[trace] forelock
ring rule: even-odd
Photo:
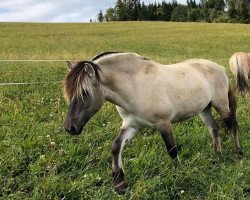
[[[90,64],[93,68],[95,71],[95,76],[99,84],[100,80],[100,76],[99,73],[100,69],[99,66],[91,62],[87,61],[81,61],[76,63],[72,70],[68,73],[64,81],[64,96],[67,102],[69,103],[74,97],[75,96],[80,99],[83,99],[84,93],[89,96],[93,96],[93,86],[90,79],[89,75],[87,73],[84,68],[85,64]]]

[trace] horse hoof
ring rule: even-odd
[[[178,152],[182,150],[183,145],[182,144],[178,144],[177,147]]]
[[[243,147],[239,148],[236,150],[236,154],[242,156],[243,156],[243,148],[241,148]]]
[[[211,164],[214,165],[218,165],[220,163],[222,156],[222,154],[216,154],[211,160]]]
[[[128,185],[126,181],[123,181],[115,185],[114,184],[115,191],[118,193],[116,194],[123,195],[124,195],[126,191],[126,190],[128,187]]]
[[[221,157],[222,156],[222,152],[220,150],[216,150],[215,152],[217,157]]]
[[[173,164],[175,168],[175,169],[180,165],[180,161],[178,156],[174,159],[173,160]]]

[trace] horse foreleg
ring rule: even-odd
[[[165,143],[168,153],[172,159],[176,162],[178,159],[178,152],[177,147],[174,140],[173,135],[171,124],[170,122],[166,122],[168,123],[164,123],[164,125],[161,125],[157,127],[157,128],[160,133],[162,138]]]
[[[125,145],[128,141],[132,139],[135,134],[137,130],[131,127],[122,126],[118,136],[117,137],[114,141],[112,147],[112,173],[114,180],[113,184],[115,189],[118,194],[124,194],[126,189],[128,186],[128,185],[124,178],[124,173],[122,165],[122,161],[121,157],[122,151]]]

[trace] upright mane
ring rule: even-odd
[[[99,84],[100,82],[100,67],[96,64],[90,61],[78,61],[74,66],[68,74],[65,79],[63,85],[64,83],[64,95],[65,99],[69,102],[72,101],[73,97],[75,96],[80,99],[84,99],[82,98],[87,95],[92,96],[93,96],[93,86],[91,82],[90,77],[86,71],[85,69],[85,65],[90,65],[93,67],[95,74],[96,79]]]
[[[84,99],[82,98],[87,95],[89,96],[93,96],[93,86],[90,80],[91,77],[90,77],[86,71],[84,66],[87,65],[91,65],[94,70],[96,79],[99,84],[100,82],[100,73],[101,69],[99,65],[100,63],[94,61],[99,61],[99,59],[110,59],[109,55],[114,55],[114,57],[118,56],[123,59],[127,59],[127,57],[132,58],[129,56],[134,56],[132,57],[137,58],[147,60],[146,58],[140,56],[140,55],[132,53],[118,52],[105,52],[96,56],[90,61],[80,61],[75,64],[66,77],[63,84],[64,88],[64,95],[65,99],[69,102],[71,102],[74,96],[75,96],[80,99]]]
[[[98,60],[98,59],[103,57],[107,55],[114,54],[121,53],[123,52],[106,52],[102,53],[96,56],[92,59],[91,60],[91,61],[95,61]]]
[[[143,57],[140,55],[135,53],[127,52],[105,52],[103,53],[98,55],[94,57],[91,61],[95,62],[93,63],[97,63],[102,64],[98,61],[110,61],[110,59],[113,61],[121,61],[121,59],[126,59],[128,60],[136,58],[140,60],[140,59],[144,60],[148,60],[147,58]]]

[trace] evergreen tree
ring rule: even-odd
[[[218,12],[214,7],[211,11],[210,18],[211,22],[215,21],[218,16]]]
[[[212,9],[216,9],[218,11],[224,11],[225,4],[224,0],[207,0],[207,4],[208,8]]]
[[[105,21],[109,22],[110,21],[116,21],[117,20],[115,16],[115,12],[114,8],[108,8],[106,11],[105,15],[104,16]]]
[[[249,7],[249,3],[248,0],[239,0],[238,7],[238,20],[243,23],[249,23],[250,21]]]
[[[124,1],[126,16],[127,21],[131,21],[132,19],[133,6],[132,5],[132,0],[122,0]]]
[[[156,21],[157,19],[157,4],[155,3],[153,4],[149,4],[148,7],[148,16],[149,20]]]
[[[103,22],[104,21],[104,17],[102,11],[100,9],[100,12],[98,14],[97,19],[99,22]]]
[[[202,8],[208,8],[208,0],[200,0],[200,4]]]
[[[138,20],[139,16],[140,9],[141,7],[140,0],[131,0],[130,2],[131,6],[130,6],[132,10],[131,13],[131,20]]]
[[[188,8],[196,8],[197,6],[196,1],[194,0],[187,0],[187,4]]]
[[[173,9],[177,7],[178,5],[177,0],[172,0],[172,3]]]
[[[119,21],[125,21],[127,20],[126,5],[122,0],[117,0],[115,7],[115,18]]]
[[[202,19],[201,18],[200,10],[195,8],[188,10],[188,21],[196,22],[200,20],[198,19]]]
[[[156,14],[157,16],[157,20],[162,21],[164,20],[164,15],[162,5],[161,7],[158,3]]]
[[[186,0],[188,5],[182,5],[177,3],[177,0],[173,0],[168,3],[164,0],[160,3],[151,3],[147,5],[142,1],[138,0],[117,0],[114,8],[109,8],[106,12],[104,18],[101,10],[98,16],[98,21],[103,21],[104,19],[107,21],[117,21],[140,20],[149,20],[156,21],[154,20],[175,21],[204,21],[211,22],[213,21],[220,22],[236,21],[246,23],[250,23],[250,8],[249,4],[250,0],[226,0],[227,5],[228,9],[226,12],[224,9],[226,4],[224,0],[200,0],[199,4],[196,3],[197,0]]]
[[[227,1],[228,7],[228,13],[230,18],[232,19],[236,19],[237,15],[236,5],[236,1],[234,0],[229,0]]]
[[[148,11],[147,6],[143,3],[145,2],[142,2],[141,7],[138,14],[138,19],[141,20],[149,20],[148,15]]]
[[[225,4],[224,0],[217,0],[215,8],[216,9],[220,11],[224,11],[225,5]]]
[[[188,12],[187,6],[181,5],[177,5],[179,6],[175,7],[172,13],[171,17],[171,21],[173,21],[182,22],[187,21],[187,10]]]
[[[172,7],[171,3],[166,3],[164,0],[162,3],[163,16],[163,20],[166,21],[170,21],[171,19],[171,15],[173,11],[173,7]]]
[[[209,9],[207,8],[202,8],[202,12],[201,10],[203,18],[206,22],[211,22],[209,13]]]

